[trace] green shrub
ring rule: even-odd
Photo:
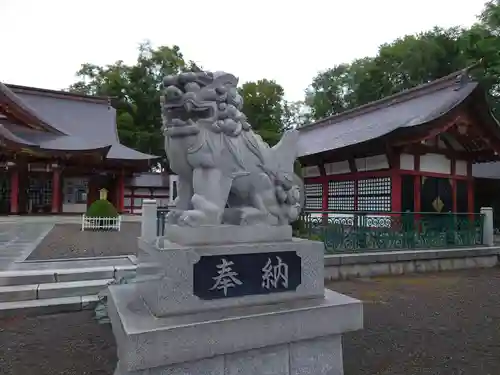
[[[111,218],[118,217],[119,215],[116,209],[111,202],[105,199],[97,200],[91,204],[86,213],[86,217],[103,218]]]

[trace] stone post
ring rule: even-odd
[[[169,178],[169,206],[173,206],[176,198],[177,198],[177,193],[179,181],[178,180],[178,176],[176,175],[170,175]]]
[[[12,169],[10,169],[10,187],[11,191],[10,202],[10,213],[12,214],[16,214],[17,216],[19,209],[19,181],[20,183],[19,175],[19,171],[18,167],[14,165]]]
[[[494,244],[494,239],[493,216],[493,209],[490,207],[482,207],[480,210],[481,214],[483,214],[484,221],[483,224],[483,244],[487,246],[493,246]]]
[[[143,199],[142,206],[141,231],[141,238],[147,241],[153,239],[157,237],[157,204],[156,200],[152,199]]]

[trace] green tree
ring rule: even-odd
[[[479,16],[479,23],[490,32],[495,35],[500,35],[500,0],[492,0],[487,2],[486,2],[483,10]]]
[[[162,168],[167,167],[168,161],[165,157],[160,108],[161,85],[163,76],[201,69],[192,61],[186,61],[178,46],[162,46],[155,48],[148,42],[139,45],[137,61],[132,65],[127,65],[122,60],[106,66],[85,63],[77,73],[78,81],[69,87],[70,91],[91,95],[108,96],[113,98],[113,104],[117,110],[117,125],[120,141],[130,147],[146,153],[162,156],[160,164]],[[263,79],[256,82],[245,82],[239,89],[244,101],[243,111],[254,128],[265,140],[272,144],[278,141],[283,130],[300,118],[297,111],[299,106],[294,103],[287,103],[284,99],[284,89],[274,81]]]
[[[445,29],[435,28],[433,30],[415,35],[406,36],[381,46],[377,56],[358,59],[349,64],[342,64],[318,74],[314,79],[307,92],[306,100],[311,107],[312,118],[317,119],[347,110],[441,77],[466,66],[468,57],[463,55],[458,42],[464,31],[458,28]]]
[[[375,59],[377,67],[380,71],[386,84],[384,95],[388,95],[435,80],[467,66],[467,56],[463,55],[458,43],[464,30],[458,28],[442,29],[437,27],[432,30],[415,35],[406,36],[389,44],[385,44],[380,47],[378,55]]]
[[[161,132],[160,91],[161,83],[164,76],[194,69],[199,69],[194,62],[185,60],[178,46],[169,47],[165,46],[154,48],[148,41],[139,45],[138,57],[134,65],[126,65],[122,60],[106,66],[101,66],[85,63],[77,73],[78,81],[69,87],[70,91],[91,95],[108,96],[112,97],[117,111],[117,125],[120,141],[126,145],[146,153],[162,156],[161,167],[165,167],[167,162],[163,148],[163,136]]]
[[[302,126],[310,121],[311,117],[310,109],[304,101],[285,101],[283,104],[282,129],[287,130]]]
[[[243,112],[247,117],[254,130],[267,142],[272,146],[277,143],[286,127],[285,123],[287,119],[291,118],[292,108],[288,107],[284,97],[284,88],[272,80],[262,79],[255,82],[246,82],[238,89],[243,98]]]
[[[377,56],[358,59],[351,63],[341,64],[318,74],[313,80],[306,92],[306,102],[311,108],[311,115],[315,120],[341,112],[442,77],[480,61],[481,65],[471,72],[488,91],[492,107],[500,115],[500,88],[498,78],[500,74],[500,0],[492,0],[487,3],[476,24],[469,28],[454,27],[445,29],[439,27],[413,35],[408,35],[380,46]]]
[[[383,76],[377,66],[374,58],[368,58],[358,59],[349,64],[341,64],[320,73],[314,78],[312,84],[306,91],[306,103],[310,106],[312,119],[318,119],[339,113],[370,101],[380,98],[383,94],[383,87],[381,83]]]

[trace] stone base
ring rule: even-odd
[[[239,243],[254,243],[265,242],[288,241],[292,240],[292,227],[289,225],[275,226],[258,224],[245,226],[233,225],[202,226],[194,228],[175,225],[165,225],[164,238],[173,243],[184,246],[215,245],[225,245]]]
[[[344,332],[361,329],[363,324],[362,302],[326,289],[324,298],[303,300],[270,305],[218,310],[201,313],[162,318],[156,318],[147,310],[146,305],[135,297],[134,284],[113,286],[109,287],[108,309],[117,343],[119,361],[115,375],[237,375],[254,374],[295,375],[303,374],[322,375],[343,375],[341,336]]]
[[[343,366],[341,335],[334,335],[315,339],[301,341],[287,344],[223,355],[201,360],[186,362],[179,364],[163,366],[147,370],[140,370],[131,372],[123,369],[119,363],[113,375],[250,375],[270,374],[275,375],[344,375]]]
[[[137,272],[138,279],[145,280],[137,285],[137,292],[143,298],[151,312],[158,317],[190,313],[197,313],[202,311],[229,308],[234,306],[257,305],[276,303],[303,298],[316,298],[323,297],[324,289],[324,246],[322,242],[299,239],[294,238],[289,241],[283,241],[256,243],[243,243],[227,245],[184,246],[166,241],[163,248],[159,248],[149,243],[139,239],[139,246],[141,250]],[[271,254],[284,251],[295,251],[300,258],[301,266],[301,283],[295,290],[286,292],[209,300],[203,300],[193,294],[194,286],[194,266],[204,256],[220,255],[255,254],[263,253]],[[259,268],[254,272],[261,272]]]

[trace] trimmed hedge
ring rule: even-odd
[[[111,202],[105,199],[97,200],[91,204],[86,213],[86,217],[101,218],[114,218],[119,216],[118,212]]]

